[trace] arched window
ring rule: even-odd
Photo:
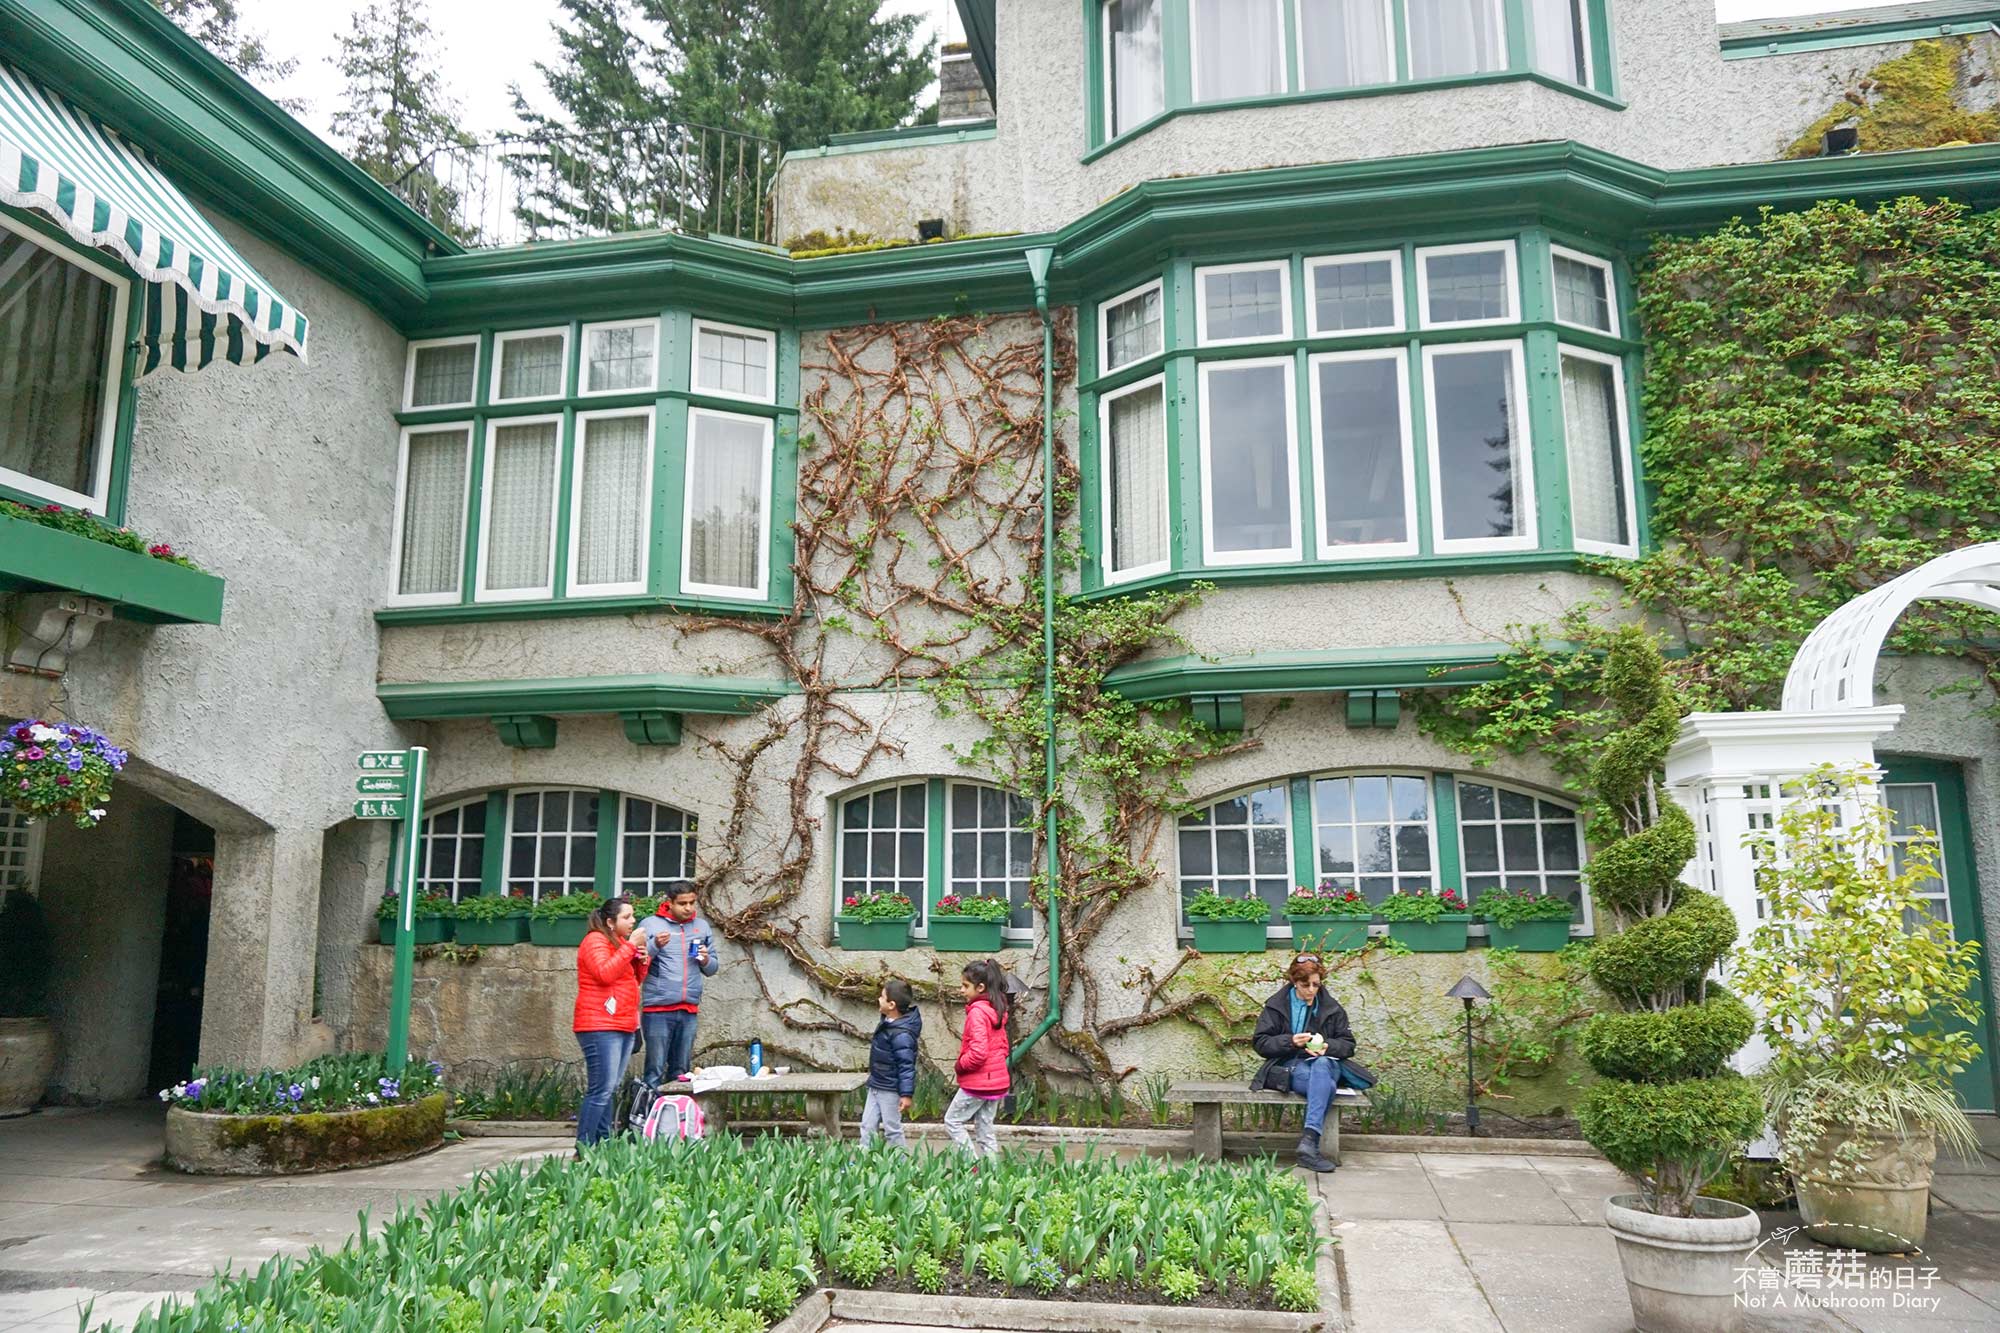
[[[1588,909],[1582,889],[1582,836],[1577,811],[1567,804],[1490,782],[1459,779],[1456,784],[1461,853],[1467,896],[1475,900],[1479,892],[1490,887],[1523,888],[1560,896],[1579,906],[1578,921],[1586,921]]]
[[[578,789],[534,789],[509,792],[508,854],[505,872],[506,889],[526,887],[532,898],[593,891],[596,886],[599,791]]]
[[[869,893],[902,892],[916,904],[918,928],[926,923],[927,803],[926,782],[920,781],[879,788],[841,801],[838,882],[841,898]]]
[[[926,935],[930,906],[945,894],[1005,896],[1013,907],[1005,931],[1008,938],[1032,939],[1034,917],[1029,897],[1034,874],[1035,806],[1031,800],[983,783],[932,778],[883,786],[843,797],[838,802],[839,832],[835,878],[839,899],[867,892],[902,892],[918,906],[913,932]]]
[[[949,810],[950,837],[946,892],[958,896],[1004,896],[1012,902],[1008,931],[1027,935],[1033,926],[1029,896],[1034,870],[1035,817],[1033,803],[1018,795],[980,784],[951,782]]]
[[[423,822],[419,863],[419,893],[448,895],[455,902],[461,897],[477,896],[481,891],[488,808],[487,798],[482,795],[430,813]]]
[[[1370,901],[1379,902],[1394,892],[1413,892],[1433,887],[1436,880],[1431,794],[1428,776],[1404,774],[1361,774],[1315,777],[1312,782],[1315,862],[1319,878],[1343,888],[1358,888]]]
[[[1289,807],[1286,783],[1229,796],[1180,820],[1178,833],[1179,881],[1183,908],[1198,893],[1208,889],[1233,897],[1261,896],[1273,906],[1273,928],[1282,929],[1285,924],[1280,914],[1293,881]]]
[[[696,817],[673,807],[627,795],[621,799],[622,814],[618,882],[619,893],[629,897],[657,897],[668,883],[693,879],[696,865]]]

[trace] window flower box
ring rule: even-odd
[[[1523,922],[1510,927],[1488,922],[1489,942],[1494,947],[1512,948],[1524,952],[1558,952],[1570,942],[1570,924],[1568,920],[1537,920]]]
[[[1391,895],[1378,906],[1378,912],[1389,924],[1390,938],[1414,952],[1463,952],[1468,946],[1468,927],[1474,917],[1457,890],[1448,889]]]
[[[996,953],[1001,949],[1005,925],[1012,906],[1005,898],[994,896],[962,897],[951,895],[941,899],[932,909],[929,928],[930,942],[933,948],[942,952]]]
[[[1267,924],[1271,915],[1271,906],[1259,897],[1234,897],[1202,889],[1188,902],[1185,911],[1191,926],[1195,948],[1202,953],[1237,953],[1262,952],[1267,946]]]
[[[1495,947],[1513,948],[1527,952],[1556,952],[1568,944],[1573,908],[1566,899],[1539,893],[1531,889],[1511,889],[1496,888],[1487,890],[1480,895],[1476,905],[1478,913],[1488,921],[1490,943]]]
[[[1288,897],[1285,914],[1292,927],[1295,947],[1301,950],[1311,948],[1329,951],[1358,951],[1366,945],[1374,906],[1355,889],[1339,887],[1327,880],[1316,889],[1304,887],[1295,888]]]
[[[447,897],[428,895],[417,898],[413,920],[413,940],[418,945],[441,944],[452,940],[454,922],[451,916],[454,906]],[[383,945],[395,944],[399,895],[392,892],[383,895],[377,909],[378,937]]]
[[[915,905],[908,896],[900,893],[869,893],[847,896],[835,916],[839,947],[848,951],[900,951],[908,948],[910,930],[915,914]]]
[[[546,947],[578,948],[589,930],[589,917],[603,902],[595,893],[574,893],[547,897],[536,902],[531,912],[529,927],[529,942]]]

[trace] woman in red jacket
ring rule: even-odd
[[[961,1049],[955,1064],[959,1088],[945,1114],[945,1126],[955,1145],[972,1148],[977,1156],[995,1156],[999,1151],[993,1123],[1000,1103],[1007,1097],[1011,1083],[1008,1067],[1010,1044],[1006,1029],[1008,998],[1005,974],[997,962],[986,958],[969,964],[963,971],[962,992],[967,1001]]]
[[[577,951],[578,988],[573,1025],[586,1065],[587,1089],[577,1116],[577,1151],[606,1137],[613,1130],[613,1102],[618,1079],[631,1058],[640,1024],[640,990],[651,959],[643,935],[634,935],[635,917],[630,901],[620,896],[607,899],[589,918],[589,930]]]

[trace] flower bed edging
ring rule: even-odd
[[[1033,1333],[1210,1333],[1219,1326],[1216,1307],[1147,1305],[1071,1300],[919,1295],[888,1291],[829,1288],[828,1319],[1019,1331]],[[1228,1313],[1228,1328],[1249,1333],[1309,1333],[1341,1327],[1337,1287],[1330,1294],[1321,1280],[1321,1300],[1326,1309],[1312,1314],[1232,1308]],[[805,1325],[810,1331],[824,1324]]]
[[[194,1174],[223,1175],[310,1174],[396,1161],[426,1153],[443,1143],[446,1097],[440,1092],[418,1102],[348,1111],[273,1115],[238,1116],[192,1111],[173,1105],[168,1108],[165,1135],[166,1161],[175,1169]]]

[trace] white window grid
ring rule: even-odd
[[[1301,507],[1298,480],[1298,440],[1293,358],[1285,357],[1235,359],[1200,363],[1198,376],[1201,402],[1199,420],[1203,561],[1210,566],[1286,563],[1299,561],[1302,552]],[[1289,496],[1288,520],[1291,539],[1287,546],[1245,551],[1218,552],[1215,547],[1215,522],[1212,484],[1216,476],[1212,450],[1213,421],[1210,383],[1214,375],[1267,367],[1281,368],[1283,377],[1283,416],[1286,438],[1285,468],[1282,479]]]
[[[479,338],[475,335],[412,341],[408,348],[403,406],[405,410],[428,411],[465,409],[474,405],[478,380],[477,353]],[[472,361],[465,375],[463,395],[418,404],[419,367],[425,353],[468,347],[473,351]]]
[[[1378,903],[1393,893],[1424,891],[1437,887],[1436,819],[1429,775],[1421,772],[1324,773],[1311,778],[1315,884],[1331,880],[1337,888],[1358,890],[1370,901]]]
[[[928,824],[928,782],[920,780],[883,786],[839,797],[839,838],[836,850],[836,915],[846,897],[881,892],[901,892],[910,898],[915,908],[914,932],[927,932]]]
[[[32,894],[38,891],[42,843],[42,825],[34,821],[23,811],[0,800],[0,899],[9,891],[20,889]]]
[[[1343,337],[1402,330],[1406,325],[1402,260],[1401,251],[1385,250],[1312,257],[1305,259],[1306,314],[1309,335],[1315,337]],[[1337,327],[1322,326],[1320,320],[1318,295],[1322,272],[1332,273],[1362,265],[1384,264],[1389,266],[1389,294],[1392,304],[1391,318],[1386,323]]]
[[[1942,843],[1942,797],[1936,784],[1927,782],[1885,782],[1882,786],[1882,800],[1891,813],[1890,845],[1891,869],[1900,876],[1908,869],[1911,847],[1921,845],[1928,849],[1934,868],[1933,889],[1923,892],[1927,914],[1948,926],[1953,923],[1949,893],[1950,872],[1945,859]]]
[[[1007,898],[1013,908],[1003,933],[1010,938],[1032,938],[1033,916],[1029,898],[1034,871],[1034,804],[1022,796],[982,784],[952,781],[947,788],[948,851],[945,893],[958,896],[997,896]]]
[[[628,795],[621,797],[620,830],[616,881],[623,896],[659,896],[669,883],[694,880],[696,868],[698,824],[697,816],[672,806]]]
[[[698,319],[693,321],[691,381],[694,393],[761,403],[775,402],[776,338],[771,331]],[[761,348],[762,366],[751,353],[752,347]]]
[[[1168,571],[1172,563],[1171,515],[1168,478],[1172,463],[1170,444],[1171,410],[1165,399],[1164,375],[1157,375],[1099,396],[1099,440],[1101,488],[1103,580],[1107,585],[1129,581]],[[1150,392],[1162,395],[1162,430],[1157,444],[1161,452],[1158,493],[1158,508],[1162,532],[1168,534],[1163,558],[1127,568],[1113,569],[1116,497],[1112,488],[1116,475],[1112,460],[1114,445],[1111,426],[1112,405],[1123,397]]]
[[[578,397],[589,397],[613,394],[650,392],[656,390],[659,382],[659,319],[649,318],[586,324],[581,329],[582,353],[579,365]],[[643,359],[645,370],[644,382],[593,389],[591,382],[593,341],[600,336],[609,337],[626,332],[635,333],[630,354],[615,359],[626,364],[637,364]]]
[[[1208,888],[1232,897],[1262,896],[1273,909],[1267,936],[1283,936],[1290,930],[1281,913],[1293,883],[1289,782],[1278,783],[1228,795],[1179,820],[1177,830],[1177,869],[1180,898],[1179,921],[1182,934],[1191,932],[1185,908],[1195,894]]]
[[[1427,344],[1422,350],[1427,429],[1427,457],[1432,480],[1430,514],[1434,550],[1439,553],[1488,552],[1535,549],[1539,543],[1535,496],[1534,451],[1526,385],[1524,342],[1517,340]],[[1445,535],[1444,508],[1434,367],[1438,357],[1503,350],[1511,353],[1513,465],[1518,472],[1515,534],[1503,537],[1449,538]]]
[[[1572,535],[1573,544],[1578,550],[1600,554],[1620,556],[1636,556],[1638,524],[1635,502],[1635,481],[1633,473],[1633,454],[1627,428],[1628,417],[1624,363],[1620,357],[1565,344],[1558,347],[1558,383],[1560,388],[1561,360],[1571,358],[1598,363],[1609,368],[1613,403],[1614,466],[1618,469],[1621,521],[1628,540],[1619,544],[1589,540]],[[1567,447],[1567,441],[1572,429],[1565,402],[1565,466],[1573,472],[1575,463]]]
[[[701,408],[688,409],[684,468],[680,581],[685,594],[744,600],[764,600],[768,595],[770,576],[770,541],[772,518],[772,488],[774,461],[774,424],[770,419]],[[694,582],[692,578],[694,488],[692,481],[698,451],[700,422],[707,419],[754,422],[761,428],[761,472],[757,491],[758,529],[756,544],[756,576],[754,584],[748,587]]]
[[[420,893],[446,895],[454,901],[478,895],[481,891],[487,816],[487,799],[483,795],[431,811],[423,821],[420,844],[418,884]]]
[[[391,545],[391,579],[387,601],[390,606],[420,606],[458,603],[462,594],[464,517],[470,496],[473,424],[470,420],[404,428],[400,436],[397,481],[397,495]],[[462,485],[460,501],[453,514],[459,541],[455,580],[449,589],[433,593],[404,594],[400,592],[402,573],[402,555],[407,517],[409,457],[412,437],[448,434],[454,432],[463,433],[464,455],[461,464]]]
[[[1538,894],[1568,897],[1576,906],[1571,932],[1587,934],[1591,930],[1592,908],[1582,880],[1587,858],[1584,826],[1579,812],[1572,806],[1539,793],[1493,780],[1455,778],[1460,861],[1464,895],[1469,904],[1475,904],[1479,893],[1489,888],[1532,889]],[[1475,800],[1467,793],[1482,790],[1490,793],[1490,806],[1472,815]],[[1482,854],[1490,847],[1494,867],[1473,868],[1475,848]]]
[[[595,891],[599,792],[591,788],[533,788],[508,792],[507,856],[503,868],[503,891],[526,887],[535,902],[541,897]]]
[[[1551,289],[1555,320],[1565,325],[1614,336],[1619,336],[1618,291],[1613,265],[1609,261],[1558,245],[1551,245]],[[1587,304],[1603,303],[1603,321],[1599,322],[1564,316],[1563,311],[1566,291]],[[1586,287],[1580,290],[1573,284],[1565,284],[1565,263],[1600,275],[1603,285],[1602,298]]]
[[[485,602],[539,600],[553,597],[553,578],[557,553],[557,530],[560,507],[557,481],[561,465],[563,415],[562,414],[493,418],[488,421],[480,502],[478,580],[474,600]],[[496,590],[488,586],[494,548],[490,523],[494,493],[494,460],[501,433],[512,429],[549,426],[555,431],[554,447],[550,450],[549,477],[548,533],[543,578],[538,585]]]
[[[1364,351],[1321,353],[1308,358],[1311,439],[1309,444],[1317,499],[1319,556],[1324,559],[1378,558],[1413,555],[1418,552],[1416,492],[1414,469],[1414,438],[1410,410],[1407,357],[1402,348]],[[1319,368],[1322,364],[1389,360],[1395,365],[1404,532],[1402,541],[1340,542],[1331,528],[1330,488],[1337,480],[1328,474],[1321,439],[1331,408],[1324,402]]]
[[[571,477],[572,510],[566,557],[566,587],[573,593],[599,596],[635,594],[647,592],[651,564],[654,460],[656,437],[653,408],[631,410],[611,409],[577,413]],[[585,499],[584,477],[587,452],[591,446],[591,429],[593,422],[616,419],[641,419],[644,423],[642,481],[634,495],[620,498],[637,505],[639,533],[639,563],[635,580],[590,584],[579,582],[579,565],[585,522],[583,510]]]
[[[1156,278],[1099,304],[1099,317],[1102,334],[1103,373],[1107,374],[1144,361],[1160,354],[1165,348],[1165,315],[1162,280]],[[1121,358],[1118,353],[1122,335],[1114,329],[1114,316],[1122,308],[1134,302],[1139,302],[1140,321],[1125,332],[1126,339],[1136,333],[1142,349]],[[1152,297],[1151,317],[1146,319],[1146,297]]]
[[[495,404],[537,401],[567,397],[569,359],[569,326],[564,326],[507,331],[496,335],[493,348],[489,402]],[[560,341],[555,388],[549,392],[504,396],[501,387],[508,364],[508,351],[513,344],[544,339],[556,339]]]
[[[1231,346],[1289,338],[1292,334],[1291,263],[1289,259],[1199,267],[1194,270],[1198,341],[1201,347]],[[1214,337],[1209,334],[1210,316],[1209,279],[1256,273],[1276,273],[1278,280],[1277,308],[1279,327],[1275,330],[1231,337]]]
[[[1417,248],[1415,252],[1418,282],[1419,329],[1458,328],[1517,323],[1520,317],[1520,300],[1516,248],[1512,240],[1495,242],[1482,242]],[[1498,315],[1468,319],[1434,320],[1431,311],[1431,259],[1490,253],[1500,254],[1503,262],[1504,308]]]

